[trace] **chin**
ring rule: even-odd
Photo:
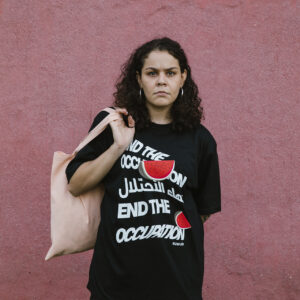
[[[165,97],[160,97],[156,98],[152,101],[149,103],[156,104],[162,104],[169,105],[173,103],[175,101],[171,101],[169,98]]]
[[[173,104],[173,102],[167,101],[156,101],[148,103],[153,106],[169,106]]]

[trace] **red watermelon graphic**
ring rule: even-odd
[[[190,224],[184,215],[182,211],[177,211],[175,214],[175,222],[179,228],[186,229],[191,228],[191,225]]]
[[[145,160],[140,162],[139,168],[139,172],[144,178],[152,180],[164,180],[168,178],[174,169],[175,164],[175,160],[153,160],[145,161]]]

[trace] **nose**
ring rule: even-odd
[[[157,83],[158,85],[162,85],[166,83],[165,78],[165,76],[163,72],[162,72],[160,73],[159,74],[159,75],[157,79]]]

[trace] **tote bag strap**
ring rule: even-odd
[[[108,107],[102,110],[105,111],[109,113],[94,129],[90,131],[86,137],[82,140],[78,146],[73,152],[74,155],[84,147],[92,140],[97,136],[106,128],[110,121],[117,120],[119,117],[119,113],[116,113],[114,109]]]

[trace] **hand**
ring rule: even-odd
[[[210,215],[200,215],[201,219],[203,223],[208,219]]]
[[[132,141],[134,136],[135,130],[135,122],[131,115],[128,115],[128,111],[124,108],[119,108],[117,107],[114,113],[119,114],[119,118],[118,119],[114,120],[109,123],[111,127],[115,144],[120,148],[125,150]],[[130,127],[127,127],[123,119],[122,114],[128,116],[128,126]]]

